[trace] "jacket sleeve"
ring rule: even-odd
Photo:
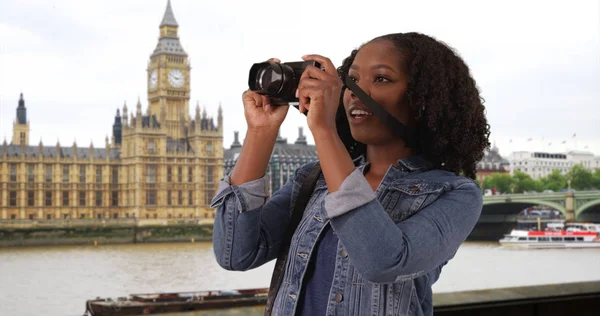
[[[220,182],[219,190],[211,203],[211,207],[216,209],[213,234],[213,248],[218,264],[225,269],[229,270],[242,271],[258,267],[277,257],[286,228],[290,219],[290,206],[295,174],[289,181],[269,198],[267,194],[268,176],[237,186],[230,185],[230,176],[225,176]]]
[[[378,283],[388,283],[399,282],[418,277],[444,264],[454,255],[460,245],[467,237],[475,225],[481,213],[483,201],[479,187],[473,181],[465,181],[455,184],[451,190],[444,193],[432,203],[407,219],[396,224],[383,208],[363,174],[357,168],[343,183],[339,190],[325,197],[324,206],[332,226],[346,251],[351,262],[367,281]]]

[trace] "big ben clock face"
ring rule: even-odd
[[[169,72],[168,76],[168,80],[172,87],[179,88],[183,86],[185,82],[184,74],[179,70],[178,69],[174,69]]]
[[[150,76],[149,81],[149,85],[151,89],[155,89],[156,88],[158,79],[157,70],[153,70]]]

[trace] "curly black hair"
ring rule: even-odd
[[[485,114],[484,101],[467,65],[455,51],[446,44],[426,35],[414,32],[389,34],[374,38],[360,47],[377,40],[391,41],[403,56],[404,63],[403,68],[409,77],[405,101],[417,115],[415,119],[417,123],[416,128],[417,142],[415,150],[433,164],[435,168],[446,170],[474,179],[476,175],[476,165],[483,157],[484,151],[490,147],[489,138],[490,130]],[[336,120],[338,133],[353,158],[366,154],[366,146],[353,140],[348,121],[342,104],[344,87]],[[354,50],[337,70],[339,76],[343,80],[360,48]]]

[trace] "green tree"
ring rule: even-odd
[[[526,191],[540,191],[543,187],[541,183],[531,178],[531,176],[525,173],[518,170],[515,170],[513,177],[515,186],[515,193],[522,193]]]
[[[510,188],[514,181],[510,174],[502,173],[496,173],[486,177],[483,184],[483,189],[491,189],[496,188],[498,191],[507,193],[511,192]]]
[[[541,178],[540,181],[543,187],[543,190],[551,190],[557,192],[563,189],[567,188],[567,180],[565,176],[558,169],[554,169],[551,174],[546,177]]]
[[[600,189],[600,169],[597,169],[594,174],[594,188],[599,189]]]
[[[592,188],[595,186],[594,176],[591,171],[583,167],[583,166],[579,164],[572,167],[568,173],[567,178],[571,180],[571,187],[576,190],[582,190]]]

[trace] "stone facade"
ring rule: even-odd
[[[169,1],[160,28],[158,43],[148,62],[148,107],[143,114],[141,100],[137,102],[135,112],[129,113],[126,105],[116,111],[111,142],[107,137],[103,148],[96,148],[92,145],[82,148],[75,143],[71,146],[63,147],[58,143],[54,146],[44,146],[40,140],[39,146],[29,146],[29,124],[26,113],[25,101],[22,95],[17,108],[17,117],[13,129],[13,140],[9,145],[5,140],[0,149],[0,220],[78,218],[214,218],[214,211],[208,207],[218,187],[218,180],[223,176],[223,120],[222,109],[219,104],[217,123],[197,106],[193,119],[188,113],[190,94],[190,66],[187,55],[179,42],[178,26]]]
[[[288,143],[286,138],[282,138],[281,135],[278,135],[269,163],[267,174],[269,178],[269,195],[276,191],[287,182],[289,178],[293,175],[296,169],[305,164],[318,160],[316,146],[307,144],[306,138],[301,127],[299,127],[298,139],[293,143]],[[234,132],[234,141],[229,149],[225,150],[224,157],[224,170],[225,174],[229,174],[233,170],[242,146],[238,138],[238,132]]]

